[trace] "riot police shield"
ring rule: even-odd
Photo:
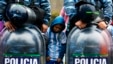
[[[67,42],[66,57],[66,64],[97,64],[95,63],[99,64],[97,63],[102,64],[111,64],[112,62],[112,57],[113,59],[111,47],[112,40],[111,36],[107,30],[101,30],[96,27],[97,26],[91,26],[93,27],[89,27],[84,29],[79,29],[76,27],[74,27],[71,31],[68,36]]]
[[[0,42],[0,64],[45,64],[45,41],[42,35],[41,34],[40,30],[35,26],[33,25],[25,25],[21,28],[19,28],[12,32],[11,32],[7,30],[3,30],[1,35]]]

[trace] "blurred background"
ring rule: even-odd
[[[51,14],[52,12],[51,20],[52,20],[57,16],[58,16],[63,5],[63,0],[50,0],[51,8]]]

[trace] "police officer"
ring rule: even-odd
[[[100,58],[106,57],[110,59],[106,60],[109,62],[106,64],[109,64],[110,63],[112,58],[111,57],[109,53],[110,51],[109,45],[113,42],[112,41],[110,37],[111,37],[107,31],[103,30],[101,30],[98,28],[97,27],[95,24],[96,20],[94,19],[98,18],[99,14],[93,5],[89,4],[82,4],[81,6],[80,4],[79,10],[77,12],[77,19],[78,19],[75,23],[76,27],[73,29],[72,30],[69,34],[68,38],[67,39],[67,43],[66,58],[66,64],[70,64],[79,63],[81,62],[76,62],[79,61],[81,58],[84,59],[82,58],[87,59],[85,58],[89,59],[96,58],[102,57]],[[86,61],[86,63],[90,64],[90,60],[89,62]],[[100,54],[106,54],[105,56]],[[82,62],[82,64],[85,63],[85,62]],[[76,16],[73,17],[76,18]],[[76,59],[78,60],[76,61],[75,61]]]
[[[9,0],[1,0],[0,3],[1,3],[0,6],[0,20],[4,21],[5,23],[4,22],[5,27],[9,30],[14,31],[16,27],[8,20],[4,18],[6,17],[3,16],[4,7],[5,8],[9,2],[21,2],[26,6],[30,6],[30,5],[33,1],[31,0],[11,0],[13,1]],[[42,32],[46,32],[46,31],[48,27],[48,23],[50,20],[51,13],[50,12],[50,4],[49,0],[34,0],[34,1],[34,5],[41,8],[45,11],[45,13],[42,26],[41,30]]]
[[[98,21],[98,26],[99,26],[99,28],[101,28],[101,29],[106,29],[108,23],[110,23],[110,21],[112,16],[112,0],[64,0],[64,8],[66,12],[70,19],[75,15],[77,14],[77,7],[76,6],[74,6],[76,3],[78,3],[79,1],[84,1],[90,3],[96,6],[97,9],[98,8],[98,9],[102,9],[103,10],[103,18],[102,18],[103,20],[100,20]],[[71,24],[69,25],[69,31],[74,27],[74,22],[72,22],[69,20],[69,23],[68,24]],[[103,21],[104,20],[104,21]],[[107,23],[107,24],[106,23]]]

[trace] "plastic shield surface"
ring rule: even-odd
[[[112,40],[110,35],[108,31],[106,30],[100,30],[94,26],[91,27],[83,29],[78,29],[77,27],[73,28],[68,37],[67,42],[66,57],[66,64],[96,64],[94,63],[101,64],[111,64],[113,63],[112,60],[113,56],[112,55],[112,48],[111,50],[112,44]]]
[[[45,41],[42,35],[41,34],[40,30],[36,27],[32,25],[25,25],[23,28],[19,28],[14,31],[15,32],[10,32],[7,30],[2,31],[0,43],[0,64],[11,64],[9,63],[14,64],[27,64],[25,63],[30,64],[45,64]]]

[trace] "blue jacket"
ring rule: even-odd
[[[46,33],[46,34],[48,38],[47,46],[47,50],[46,55],[52,58],[49,60],[54,60],[55,61],[59,58],[61,58],[62,59],[64,55],[66,48],[66,36],[65,32],[61,31],[63,32],[58,33],[54,33],[51,29],[54,25],[58,24],[62,24],[65,25],[63,17],[59,16],[55,18],[51,25],[48,29]]]
[[[39,7],[40,7],[45,10],[46,13],[44,19],[44,23],[47,24],[49,24],[47,23],[51,20],[50,19],[51,14],[50,7],[51,9],[49,0],[33,0],[36,2],[34,4]],[[4,18],[2,15],[3,12],[5,7],[6,7],[7,3],[6,4],[5,0],[0,0],[0,19],[3,20]],[[24,0],[23,4],[27,6],[29,6],[31,2],[31,0]],[[13,1],[14,0],[12,0],[12,1]]]
[[[76,13],[76,7],[73,6],[81,0],[64,0],[64,8],[67,14],[67,16],[68,14],[71,19]],[[103,10],[104,18],[108,17],[107,18],[111,19],[112,15],[112,0],[101,0],[100,4],[99,6],[98,4],[98,7],[102,5],[104,7]],[[97,6],[96,0],[84,0],[86,1],[93,4],[93,5]],[[102,3],[102,4],[101,5],[101,3]],[[108,19],[106,19],[106,20],[107,20]],[[109,23],[109,20],[108,21]],[[99,0],[99,1],[100,1],[100,0]]]

